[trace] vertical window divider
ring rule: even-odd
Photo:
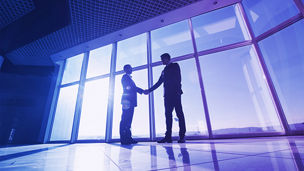
[[[50,109],[49,114],[46,125],[44,137],[43,135],[43,143],[46,143],[50,141],[53,125],[55,117],[56,107],[57,109],[57,104],[59,96],[60,89],[60,85],[62,81],[64,70],[66,66],[66,60],[64,60],[58,62],[59,66],[59,69],[57,79],[55,84],[55,88],[53,93],[54,93],[52,100]]]
[[[192,42],[194,50],[194,56],[196,64],[197,71],[198,73],[199,81],[201,89],[201,93],[204,109],[205,117],[208,133],[209,139],[211,139],[213,138],[212,127],[211,123],[210,118],[208,107],[207,98],[206,100],[206,95],[204,87],[203,79],[200,65],[198,55],[195,39],[192,22],[191,18],[189,18],[188,21],[190,31],[192,40]]]
[[[151,88],[153,85],[153,77],[152,62],[152,52],[151,37],[151,33],[150,31],[146,33],[147,35],[147,53],[148,71],[148,88]],[[149,111],[150,135],[150,140],[153,141],[156,139],[155,126],[155,118],[154,101],[154,93],[152,92],[153,93],[149,93]]]
[[[117,42],[116,42],[112,44],[112,48],[111,59],[110,69],[109,86],[108,97],[107,114],[106,125],[105,142],[111,142],[112,138],[113,117],[114,101],[114,97],[115,79],[116,64],[117,54]]]
[[[78,89],[77,99],[75,107],[75,111],[74,116],[72,130],[70,143],[74,143],[77,141],[79,129],[81,114],[82,104],[83,100],[83,96],[85,84],[87,69],[88,65],[89,55],[90,51],[88,51],[84,53],[84,56],[82,64],[80,79],[80,81]]]
[[[278,113],[279,119],[280,120],[286,135],[289,135],[290,133],[290,128],[283,109],[279,99],[278,95],[276,91],[272,80],[270,74],[268,70],[262,54],[258,44],[258,42],[253,32],[253,30],[248,19],[244,8],[242,2],[240,2],[237,4],[240,10],[241,14],[243,18],[247,28],[252,39],[253,46],[257,54],[259,63],[262,68],[264,74],[266,78],[266,82],[270,91],[271,95]]]

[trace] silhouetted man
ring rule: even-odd
[[[138,143],[132,137],[131,130],[130,130],[132,122],[134,111],[134,109],[137,105],[137,93],[143,94],[143,90],[140,88],[138,88],[132,79],[132,69],[131,65],[128,64],[124,66],[124,69],[125,73],[122,78],[121,81],[123,88],[123,94],[121,99],[122,109],[122,115],[120,125],[120,138],[121,144],[133,144]]]
[[[164,84],[164,100],[165,106],[166,128],[166,133],[164,138],[157,142],[160,143],[172,143],[172,115],[173,109],[175,109],[177,116],[179,120],[179,127],[180,129],[179,134],[180,138],[177,143],[184,143],[185,141],[185,135],[186,129],[184,115],[182,108],[181,99],[182,92],[181,85],[181,77],[180,68],[178,64],[176,63],[172,63],[170,62],[171,58],[169,54],[167,53],[161,55],[161,58],[163,65],[166,65],[159,79],[155,85],[154,85],[149,89],[144,91],[145,95],[153,91],[159,87],[163,82]]]

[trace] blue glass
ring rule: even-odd
[[[61,84],[71,83],[72,82],[79,81],[80,79],[81,70],[82,66],[82,62],[83,60],[84,54],[82,54],[66,59],[66,63],[64,67],[64,71],[62,80]]]
[[[66,140],[70,140],[73,123],[76,101],[77,99],[78,85],[72,85],[74,86],[64,87],[60,89],[60,93],[58,99],[55,115],[53,126],[52,128],[51,141]]]
[[[298,22],[275,34],[270,37],[259,42],[260,47],[264,58],[273,81],[282,106],[284,110],[284,112],[292,130],[304,130],[304,116],[303,114],[304,108],[303,104],[304,100],[304,50],[303,46],[304,44],[304,21],[302,20]]]
[[[299,13],[299,12],[293,0],[277,0],[273,1],[269,0],[243,0],[243,4],[250,23],[253,29],[255,35],[257,36],[274,27],[294,16]]]
[[[249,34],[243,19],[241,16],[239,8],[237,5],[227,7],[214,11],[192,18],[192,23],[198,52],[201,51],[218,47],[244,41],[245,40],[249,40]]]
[[[135,138],[148,138],[149,136],[149,100],[147,95],[142,94],[142,95],[138,94],[137,97],[138,106],[136,107],[135,107],[132,125],[131,124],[132,133],[132,137]],[[121,120],[122,111],[121,98],[123,90],[122,91],[122,86],[121,81],[122,75],[117,75],[115,78],[114,104],[113,121],[112,134],[112,138],[119,138],[119,124]],[[137,87],[139,87],[143,89],[147,89],[148,87],[148,76],[147,71],[145,68],[144,70],[134,71],[132,74],[132,78],[135,83]]]
[[[82,109],[80,123],[79,131],[78,135],[78,139],[104,139],[105,137],[106,120],[107,112],[108,96],[109,78],[104,78],[102,79],[86,82],[84,91]]]
[[[194,52],[193,47],[193,45],[189,28],[188,21],[186,20],[173,24],[169,25],[153,31],[151,31],[152,53],[152,62],[161,61],[160,57],[163,53],[167,53],[171,54],[171,57],[176,57],[188,54]]]
[[[86,77],[89,78],[93,77],[110,73],[110,68],[112,49],[112,45],[108,45],[91,51],[90,52],[88,66],[87,74]]]
[[[212,128],[214,134],[244,134],[270,132],[280,132],[282,129],[266,80],[259,63],[255,49],[251,46],[247,46],[199,57],[206,95]]]
[[[126,64],[131,64],[133,68],[134,67],[147,64],[147,37],[146,33],[139,35],[122,41],[118,42],[117,48],[117,52],[116,71],[118,71],[123,70],[123,66]]]
[[[202,99],[196,66],[194,58],[186,60],[176,62],[180,65],[181,70],[183,95],[182,96],[182,104],[185,117],[186,127],[187,131],[186,135],[189,136],[204,135],[208,135],[203,105]],[[159,88],[154,91],[154,99],[155,117],[156,137],[163,137],[166,130],[165,113],[163,93],[163,84]],[[162,71],[165,66],[158,66],[153,68],[153,82],[155,83],[157,82]],[[173,128],[172,130],[173,136],[178,136],[179,131],[178,118],[173,111]]]

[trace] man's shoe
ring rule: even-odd
[[[179,138],[178,143],[185,143],[185,139],[183,138],[181,139],[180,140]]]
[[[133,144],[129,141],[125,141],[127,142],[121,142],[121,145],[128,145]]]
[[[139,142],[133,139],[131,139],[131,143],[133,144],[137,144]]]
[[[166,138],[166,137],[158,141],[156,142],[158,143],[172,143],[172,139],[170,138]]]

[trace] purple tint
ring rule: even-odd
[[[303,86],[304,88],[304,81],[303,77],[304,73],[304,61],[303,63],[304,55],[304,51],[302,47],[304,43],[304,28],[304,21],[302,20],[275,34],[259,42],[260,47],[268,69],[270,73],[272,79],[278,95],[288,122],[292,130],[304,130],[304,118],[302,112],[304,109],[302,104],[304,95]]]
[[[257,36],[270,29],[278,25],[288,19],[298,14],[299,12],[293,0],[278,0],[274,1],[260,0],[243,0],[242,3],[244,7],[250,23],[253,29],[255,35]]]
[[[194,17],[192,18],[192,22],[195,40],[196,41],[197,51],[202,51],[223,46],[239,42],[245,41],[250,39],[249,34],[246,27],[243,19],[242,18],[241,14],[237,5],[233,5],[228,7],[227,7]]]
[[[203,79],[205,88],[211,122],[214,135],[223,134],[237,134],[260,133],[265,133],[278,132],[282,131],[275,107],[270,94],[262,69],[259,64],[255,50],[250,46],[247,46],[212,54],[199,57],[201,66]]]
[[[82,67],[82,65],[84,54],[82,54],[66,59],[66,63],[64,67],[64,71],[62,80],[61,84],[64,85],[62,84],[70,83],[75,81],[79,81],[80,80],[80,76]]]
[[[168,53],[170,54],[172,58],[185,55],[186,54],[193,53],[193,48],[192,43],[191,36],[187,20],[185,20],[180,22],[163,27],[162,28],[151,31],[151,38],[152,58],[152,62],[155,62],[160,61],[160,56],[164,53]]]

